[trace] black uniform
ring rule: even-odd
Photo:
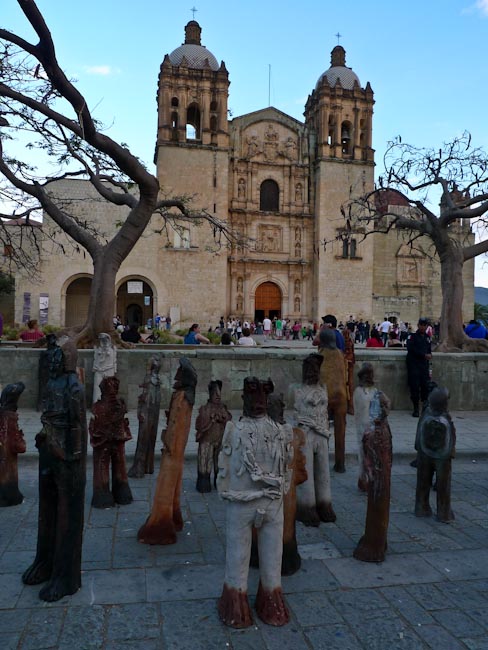
[[[416,412],[419,406],[419,397],[423,402],[427,401],[428,396],[429,368],[429,361],[425,356],[431,353],[431,339],[425,334],[421,334],[418,330],[407,338],[407,362],[408,382],[410,390],[410,395]]]

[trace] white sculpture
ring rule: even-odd
[[[100,384],[101,380],[105,377],[115,376],[117,369],[116,348],[113,344],[110,335],[106,333],[100,333],[98,337],[99,341],[99,345],[94,347],[94,358],[93,367],[94,375],[93,398],[92,403],[94,404],[101,398]]]
[[[370,405],[377,391],[374,384],[372,364],[364,363],[358,374],[359,385],[354,391],[353,397],[356,431],[358,450],[358,467],[359,471],[358,482],[358,489],[367,493],[368,485],[368,479],[364,461],[363,434],[371,427],[372,423],[370,412]]]

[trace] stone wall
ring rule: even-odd
[[[275,392],[283,393],[287,408],[293,408],[293,386],[300,382],[302,361],[313,349],[274,349],[266,348],[250,349],[207,347],[188,347],[175,349],[147,346],[143,349],[118,351],[118,376],[121,382],[120,393],[127,402],[129,409],[135,409],[146,366],[152,354],[161,354],[162,361],[161,378],[162,393],[161,408],[168,407],[179,357],[183,355],[190,359],[198,373],[197,406],[207,401],[207,385],[211,379],[221,379],[223,383],[223,399],[231,409],[239,409],[242,405],[241,397],[243,380],[246,376],[254,375],[263,378],[271,377],[275,384]],[[451,395],[450,406],[451,410],[488,410],[488,355],[478,354],[434,354],[433,365],[433,377],[439,384],[447,386]],[[392,409],[407,409],[411,407],[407,386],[405,356],[405,351],[375,350],[357,350],[357,368],[366,360],[373,364],[378,387],[386,392],[392,402]],[[1,345],[0,350],[0,383],[3,388],[8,382],[23,381],[26,385],[26,389],[20,400],[20,407],[35,408],[37,396],[37,371],[40,349]],[[85,369],[87,400],[89,404],[93,388],[92,378],[93,350],[80,350],[79,355],[79,365]]]

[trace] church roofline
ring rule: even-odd
[[[290,122],[293,122],[296,126],[304,127],[305,123],[295,118],[272,106],[270,106],[265,108],[261,109],[235,117],[231,122],[231,125],[240,121],[245,121],[249,124],[265,120],[274,119],[278,121],[285,119]]]

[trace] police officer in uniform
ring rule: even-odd
[[[428,321],[426,318],[420,318],[418,322],[418,330],[407,338],[407,355],[406,359],[407,363],[408,381],[411,399],[413,404],[413,417],[419,417],[419,400],[426,402],[428,397],[429,367],[429,362],[432,358],[431,341],[426,332]]]

